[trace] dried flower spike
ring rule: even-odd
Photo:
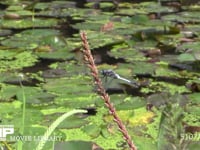
[[[91,74],[92,75],[94,79],[94,83],[97,85],[98,93],[100,96],[104,101],[105,105],[109,110],[114,119],[113,119],[117,124],[120,132],[122,133],[125,140],[129,146],[130,150],[137,150],[136,146],[133,143],[124,124],[123,124],[121,120],[118,116],[116,112],[115,108],[112,104],[109,96],[106,92],[99,77],[97,68],[95,64],[94,60],[91,53],[87,39],[86,33],[85,32],[81,32],[80,35],[82,40],[83,46],[83,53],[85,61],[88,67],[90,68]]]

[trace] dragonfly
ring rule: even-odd
[[[122,77],[118,74],[113,71],[114,70],[108,69],[110,70],[101,70],[100,72],[103,76],[104,77],[107,79],[107,77],[109,77],[113,79],[117,79],[122,81],[128,84],[129,85],[133,86],[135,88],[139,88],[139,86],[138,82],[134,81],[132,81],[123,77]]]

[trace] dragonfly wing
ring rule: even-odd
[[[117,78],[133,86],[134,87],[138,88],[139,86],[139,85],[136,81],[132,81],[122,77]]]

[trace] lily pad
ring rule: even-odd
[[[71,59],[74,57],[74,56],[75,55],[66,51],[68,50],[64,49],[59,49],[59,50],[52,52],[46,52],[48,53],[44,52],[36,53],[38,56],[38,57],[46,59],[62,60]]]
[[[114,96],[111,96],[112,101],[113,99],[113,104],[114,104],[117,110],[127,110],[140,108],[145,106],[146,105],[146,101],[144,99],[137,97],[127,97],[123,99],[123,97],[118,97],[116,100],[116,95],[114,99]]]
[[[91,91],[92,89],[91,85],[88,85],[88,82],[90,82],[90,79],[86,77],[77,76],[77,77],[68,78],[52,79],[48,79],[46,84],[43,85],[43,88],[48,91],[56,94],[57,95],[63,95],[67,96],[72,95],[72,96],[78,94],[85,94]]]
[[[122,58],[126,60],[128,62],[132,62],[140,60],[145,60],[145,59],[142,53],[140,53],[137,49],[131,48],[127,48],[129,47],[125,44],[123,48],[121,43],[120,46],[116,45],[115,46],[113,49],[111,49],[110,53],[109,51],[110,56],[117,58]]]
[[[149,18],[145,15],[136,15],[132,17],[126,17],[122,18],[121,22],[122,21],[124,23],[140,24],[146,24],[149,20]]]
[[[56,19],[47,19],[43,20],[45,19],[33,18],[25,18],[27,19],[19,20],[4,20],[1,25],[4,28],[20,29],[28,28],[37,27],[52,27],[57,25],[57,23],[58,23]]]
[[[58,142],[55,144],[55,148],[56,150],[69,149],[74,149],[79,150],[86,149],[84,150],[88,149],[88,150],[93,148],[95,144],[96,148],[97,147],[95,143],[83,141],[70,141],[66,142],[63,143],[62,141],[62,143]],[[98,147],[99,150],[103,150],[102,149]]]
[[[88,125],[82,128],[83,132],[87,133],[87,134],[93,138],[97,138],[95,137],[99,136],[101,129],[100,127],[94,124],[89,124],[91,125]]]
[[[72,26],[73,28],[81,30],[87,30],[85,29],[89,30],[100,31],[100,27],[104,24],[99,23],[89,22],[85,22],[83,23],[78,23]]]
[[[44,104],[46,105],[51,104],[56,96],[52,94],[45,92],[44,92],[41,90],[37,88],[31,87],[24,87],[22,88],[21,89],[21,90],[17,92],[17,99],[21,101],[23,101],[25,98],[26,103],[29,104],[40,105]]]
[[[187,53],[179,55],[178,59],[182,62],[184,62],[195,61],[195,59],[193,55],[192,54],[188,54]]]
[[[31,52],[26,51],[22,52],[7,50],[0,50],[1,59],[0,62],[1,63],[0,67],[0,71],[3,72],[10,70],[11,70],[15,69],[14,70],[23,68],[24,67],[33,66],[38,60],[37,61],[37,56],[31,54],[33,53]]]
[[[113,35],[111,35],[101,32],[96,32],[90,31],[92,32],[88,32],[88,39],[91,44],[90,47],[92,49],[102,47],[108,45],[109,45],[120,42],[124,39],[120,36],[117,36],[113,37]]]
[[[63,43],[63,41],[60,41],[58,37],[60,34],[58,30],[42,29],[37,29],[33,30],[26,30],[20,33],[16,34],[10,38],[5,40],[1,42],[2,45],[10,47],[14,47],[14,48],[18,47],[28,49],[34,49],[38,47],[40,45],[55,45],[53,44],[62,45]]]
[[[149,74],[154,75],[155,71],[155,69],[156,65],[154,64],[152,64],[144,62],[138,62],[140,61],[136,62],[132,65],[134,74]]]
[[[72,116],[66,119],[60,124],[59,125],[57,128],[60,129],[67,129],[80,128],[80,127],[85,125],[89,122],[87,121],[83,118],[78,116]],[[56,118],[57,118],[63,114],[59,113],[58,114],[59,109],[58,111],[57,109],[57,113],[52,113],[48,115],[45,115],[42,124],[46,126],[50,126],[51,124],[55,119]]]

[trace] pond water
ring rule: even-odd
[[[74,0],[40,0],[34,1],[6,0],[0,2],[0,120],[2,125],[14,125],[15,131],[14,135],[42,136],[46,130],[60,115],[73,109],[88,109],[88,114],[79,114],[64,120],[56,129],[54,135],[63,137],[57,141],[47,141],[45,149],[53,149],[54,144],[57,149],[90,149],[95,146],[104,149],[127,149],[127,145],[123,141],[121,135],[99,96],[98,95],[88,68],[83,59],[82,51],[82,43],[80,37],[80,31],[86,31],[91,51],[99,71],[104,70],[112,70],[118,77],[107,77],[100,75],[104,85],[120,117],[127,127],[134,142],[139,149],[143,150],[160,148],[168,145],[165,149],[172,149],[173,145],[181,150],[185,144],[188,149],[198,149],[199,139],[192,138],[189,145],[185,136],[198,134],[200,130],[200,116],[199,112],[200,84],[200,4],[198,0],[187,1],[171,0],[150,1],[110,0],[86,0],[82,1]],[[35,149],[39,141],[25,141],[20,148],[19,141],[7,141],[0,144],[0,148],[15,149]],[[132,87],[133,82],[138,85]]]

